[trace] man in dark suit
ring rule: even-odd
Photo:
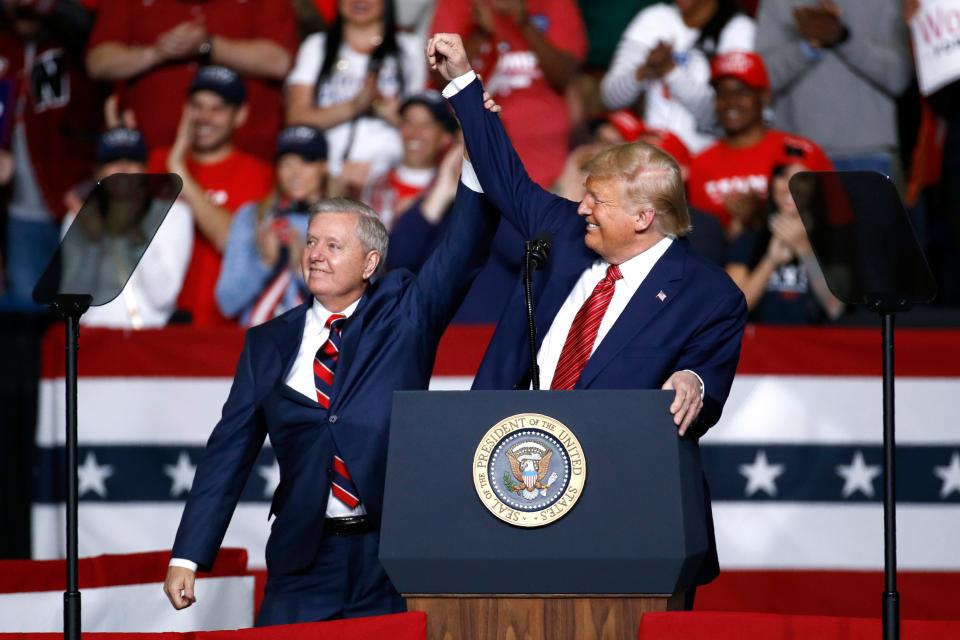
[[[164,589],[176,609],[193,603],[195,571],[211,567],[243,487],[267,434],[276,453],[281,477],[270,511],[276,515],[266,549],[268,579],[257,625],[279,624],[403,611],[405,605],[385,575],[377,557],[384,486],[387,434],[393,390],[427,389],[439,339],[485,259],[496,225],[496,213],[486,207],[480,194],[460,184],[447,234],[416,277],[405,269],[374,277],[387,254],[387,233],[374,210],[346,197],[322,201],[314,208],[302,257],[303,275],[313,300],[248,332],[229,397],[203,454],[179,527]]]
[[[486,196],[527,239],[544,232],[552,235],[552,251],[543,272],[538,272],[534,289],[535,317],[541,330],[537,359],[544,389],[629,389],[660,388],[676,391],[671,410],[680,434],[698,437],[718,421],[735,373],[747,311],[743,295],[723,271],[691,251],[685,237],[691,229],[679,167],[670,156],[652,146],[639,143],[618,146],[601,153],[587,166],[586,195],[579,204],[551,194],[530,181],[496,114],[485,108],[483,91],[466,58],[460,38],[454,34],[436,34],[427,45],[429,63],[450,82],[444,90],[460,121],[473,166],[465,165],[465,174],[474,171]],[[473,385],[477,389],[529,388],[531,370],[522,289],[518,286],[496,329]],[[714,544],[697,580],[707,582],[718,573]]]

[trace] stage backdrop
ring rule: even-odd
[[[721,422],[702,440],[703,457],[712,492],[720,560],[724,568],[803,568],[882,569],[881,446],[880,331],[855,329],[781,329],[748,326],[739,372]],[[242,333],[171,329],[133,333],[83,330],[80,355],[80,551],[83,556],[170,548],[204,443],[220,414],[242,342]],[[904,330],[897,333],[898,507],[899,560],[901,569],[960,570],[960,426],[955,405],[960,395],[960,331]],[[64,396],[62,327],[55,329],[46,340],[37,437],[38,450],[33,518],[33,555],[40,560],[64,556],[63,491]],[[251,567],[263,566],[269,502],[280,478],[277,464],[269,446],[262,450],[223,544],[249,549]],[[443,339],[432,384],[433,389],[467,389],[491,332],[487,327],[453,327]],[[630,485],[630,469],[623,470],[625,492],[642,501],[646,488]]]

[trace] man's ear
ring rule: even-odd
[[[646,231],[654,223],[656,212],[652,207],[644,207],[638,211],[635,226],[635,231],[639,233]]]
[[[363,279],[368,280],[376,272],[381,260],[381,255],[379,251],[375,250],[371,250],[366,255],[363,273]]]

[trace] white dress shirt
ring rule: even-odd
[[[540,368],[541,389],[549,389],[565,342],[576,314],[598,284],[606,275],[609,263],[599,259],[582,273],[555,317],[541,344],[536,361]],[[674,240],[665,237],[645,251],[619,265],[623,277],[615,283],[613,295],[599,327],[596,339],[591,351],[591,355],[612,327],[653,267],[671,245]]]

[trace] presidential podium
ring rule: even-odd
[[[635,638],[642,612],[679,609],[708,551],[707,517],[698,444],[689,438],[679,438],[668,409],[673,392],[588,390],[555,392],[547,391],[395,392],[388,455],[380,556],[389,577],[407,600],[409,609],[427,612],[428,638],[470,640],[514,637],[537,639]]]

